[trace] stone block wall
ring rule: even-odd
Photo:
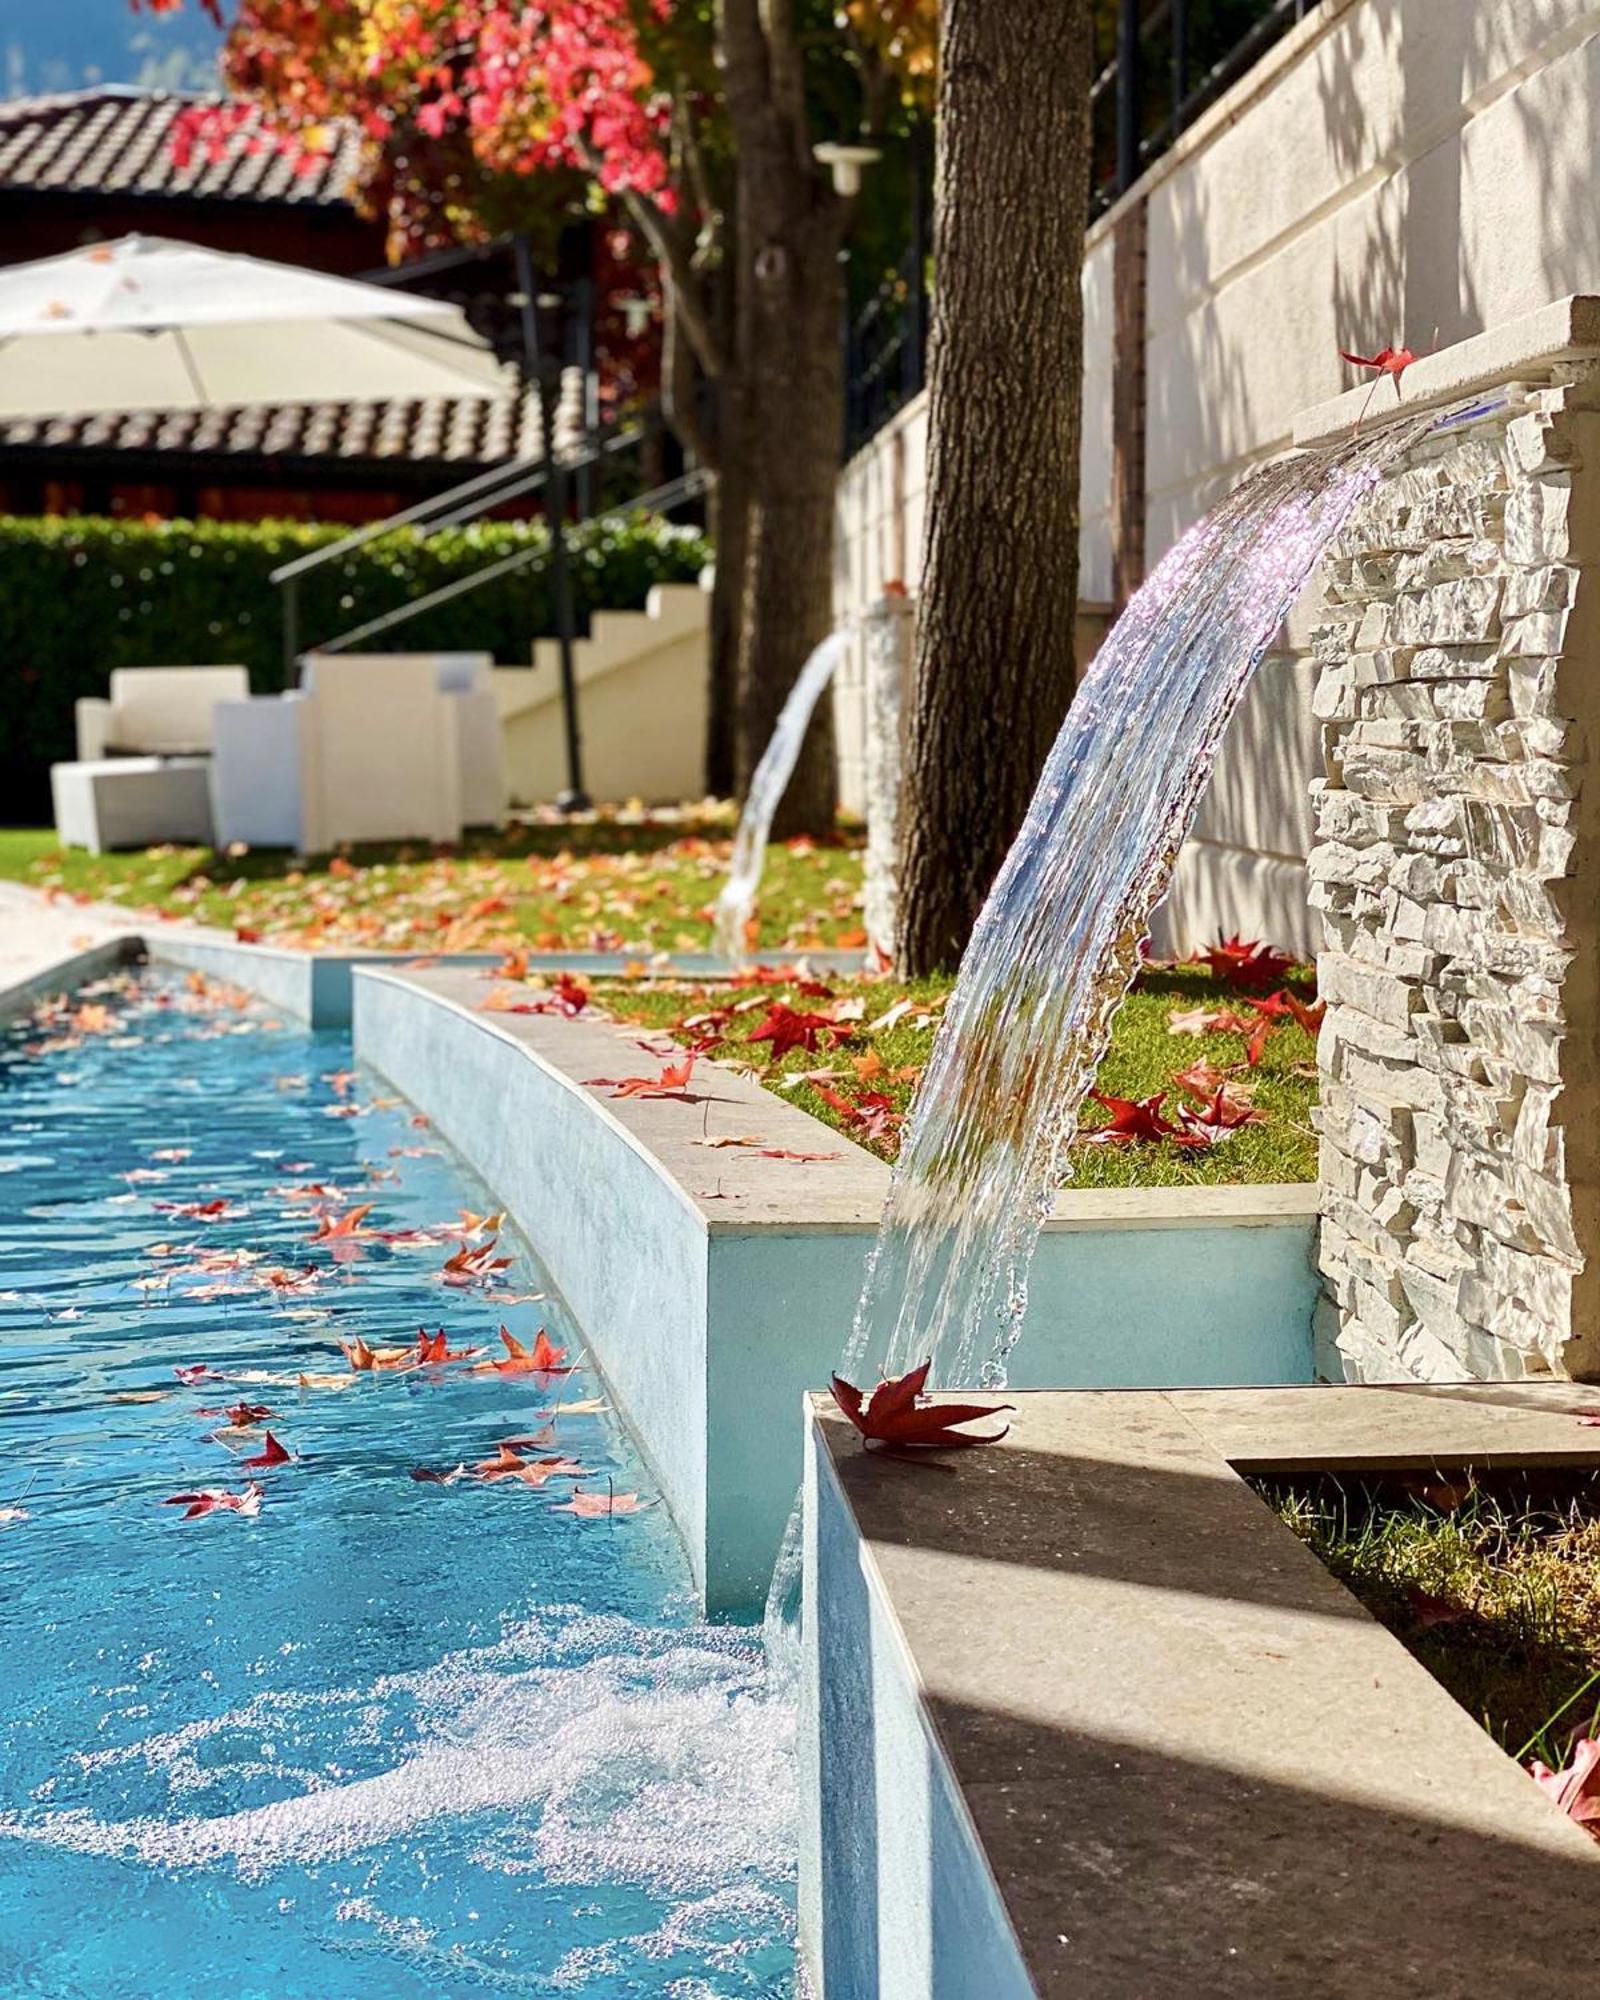
[[[1590,369],[1575,363],[1550,382],[1493,391],[1502,408],[1429,437],[1394,466],[1325,561],[1326,616],[1314,639],[1325,774],[1314,783],[1315,838],[1307,869],[1323,935],[1319,982],[1328,1006],[1320,1040],[1324,1304],[1318,1366],[1332,1379],[1457,1379],[1600,1373],[1596,1187],[1600,1186],[1600,1050],[1595,1023],[1598,781],[1586,775],[1600,720],[1600,389]]]

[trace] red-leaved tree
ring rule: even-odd
[[[663,314],[662,397],[677,434],[716,475],[717,582],[708,778],[717,790],[746,782],[801,663],[830,627],[832,513],[843,405],[840,256],[855,208],[813,156],[817,141],[874,135],[929,56],[930,0],[853,0],[840,12],[826,0],[200,0],[226,27],[221,68],[234,98],[263,108],[282,143],[311,158],[330,147],[334,120],[362,134],[361,196],[387,218],[392,255],[586,207],[622,211],[658,271]],[[826,828],[835,805],[831,734],[824,714],[813,731],[780,818],[779,832]],[[227,116],[197,112],[185,137],[190,144],[223,144]],[[183,0],[143,0],[160,12]]]

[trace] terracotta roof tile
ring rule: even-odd
[[[258,110],[223,140],[219,159],[211,160],[208,146],[196,146],[186,166],[177,165],[172,140],[178,115],[195,104],[219,100],[103,85],[79,91],[0,102],[0,191],[27,190],[289,204],[314,207],[349,206],[359,144],[353,127],[336,124],[337,141],[329,159],[303,171],[266,136]]]

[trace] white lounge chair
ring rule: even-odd
[[[213,744],[213,714],[218,701],[248,695],[247,669],[236,664],[186,667],[129,667],[111,671],[108,697],[85,697],[76,702],[77,761],[52,766],[52,791],[57,831],[62,843],[99,852],[171,842],[210,844],[213,834],[205,760]]]
[[[311,656],[305,662],[305,686],[291,695],[218,704],[211,772],[213,810],[219,843],[287,847],[310,854],[354,843],[417,839],[447,844],[459,839],[462,826],[456,704],[440,691],[433,656]]]
[[[181,667],[130,667],[111,670],[108,697],[82,697],[75,706],[78,760],[89,763],[118,755],[170,757],[203,755],[211,750],[213,710],[219,701],[249,696],[248,671],[241,665],[204,665]]]

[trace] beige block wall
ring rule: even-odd
[[[1131,198],[1148,198],[1146,537],[1150,563],[1250,468],[1289,447],[1294,413],[1349,386],[1337,348],[1406,340],[1419,351],[1501,325],[1562,294],[1600,290],[1600,208],[1592,182],[1600,145],[1600,5],[1586,0],[1325,0],[1160,160]],[[1184,948],[1225,927],[1308,950],[1313,936],[1305,904],[1306,790],[1316,769],[1304,635],[1310,619],[1296,618],[1226,744],[1201,821],[1178,869],[1165,937]],[[1111,219],[1092,231],[1086,259],[1082,589],[1089,598],[1110,596]],[[883,437],[847,469],[840,486],[840,614],[858,609],[889,531]],[[926,420],[920,403],[900,423],[920,476],[907,511],[907,582],[918,576]],[[839,694],[842,741],[854,695],[845,683]]]

